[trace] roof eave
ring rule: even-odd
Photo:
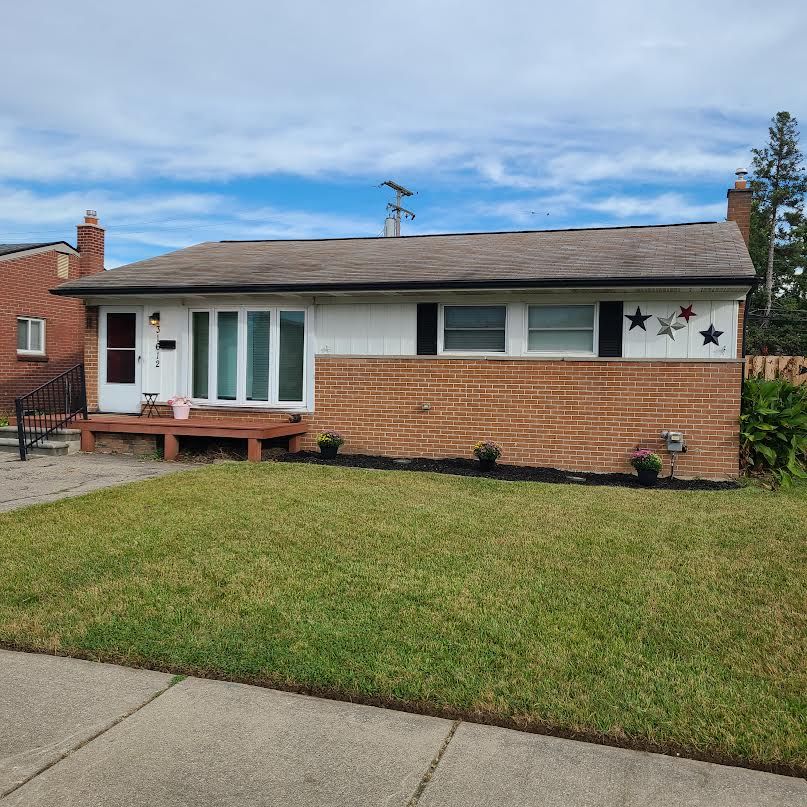
[[[558,288],[583,288],[649,286],[756,286],[759,281],[758,276],[721,276],[706,275],[700,276],[638,277],[555,278],[524,280],[462,280],[439,283],[420,281],[389,283],[291,284],[266,285],[262,284],[151,286],[78,286],[73,288],[62,286],[49,290],[54,295],[79,297],[96,296],[172,294],[243,294],[316,293],[360,291],[431,291],[471,289]]]

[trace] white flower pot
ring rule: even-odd
[[[189,419],[190,409],[190,405],[186,404],[177,404],[172,406],[174,419]]]

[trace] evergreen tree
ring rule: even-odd
[[[764,148],[752,150],[753,157],[751,186],[754,193],[754,208],[752,214],[751,252],[757,271],[765,277],[763,296],[764,302],[762,328],[767,328],[770,323],[774,294],[804,294],[804,278],[798,275],[799,268],[803,270],[806,256],[805,239],[804,197],[807,192],[807,177],[803,165],[804,159],[799,147],[798,121],[786,111],[780,111],[774,117],[769,128],[769,141]]]

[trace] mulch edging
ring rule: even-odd
[[[427,458],[400,459],[382,456],[358,454],[338,454],[334,459],[326,459],[316,452],[303,451],[295,454],[285,453],[271,457],[277,462],[301,463],[380,470],[399,470],[437,473],[518,482],[538,482],[592,486],[613,486],[644,489],[718,491],[740,489],[740,485],[735,480],[722,481],[660,477],[654,488],[646,488],[639,483],[637,477],[633,474],[573,472],[551,468],[498,464],[491,471],[481,471],[476,461],[462,458],[437,459]]]

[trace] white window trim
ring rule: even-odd
[[[563,356],[587,358],[599,356],[599,301],[594,302],[566,303],[545,302],[537,303],[526,303],[524,318],[523,343],[524,347],[523,355],[548,357],[553,356]],[[574,327],[565,328],[561,327],[540,329],[531,329],[529,325],[529,309],[535,307],[570,307],[573,306],[593,306],[594,310],[593,325],[593,348],[592,352],[584,351],[538,351],[529,349],[529,330],[550,330],[554,331],[567,330],[588,330],[588,328]]]
[[[188,308],[188,340],[186,386],[194,406],[217,408],[256,408],[285,411],[301,410],[309,411],[309,397],[313,380],[313,359],[310,351],[312,316],[309,306],[280,305],[276,306],[244,305],[236,306],[224,305]],[[299,311],[304,313],[303,376],[302,399],[297,401],[279,401],[279,375],[280,313],[285,311]],[[246,375],[247,313],[253,311],[266,311],[270,312],[269,359],[269,401],[246,400]],[[218,399],[217,392],[218,341],[217,337],[219,312],[238,312],[238,346],[236,378],[236,399]],[[208,349],[208,398],[192,398],[193,356],[193,313],[204,312],[209,314]]]
[[[479,357],[487,355],[500,357],[509,354],[510,320],[510,306],[506,303],[492,302],[490,303],[439,303],[438,310],[437,336],[438,340],[438,355]],[[445,350],[444,345],[445,319],[443,310],[447,307],[458,308],[503,307],[505,311],[504,344],[504,349],[500,351],[488,350],[467,350],[463,351]]]
[[[29,348],[23,349],[17,348],[17,355],[43,356],[46,355],[46,320],[40,317],[20,316],[16,316],[16,322],[25,321],[29,322],[28,331],[28,345],[30,345],[30,334],[31,336],[30,325],[31,322],[37,322],[41,323],[41,344],[42,346],[40,350],[33,350]],[[15,332],[15,340],[17,335]]]

